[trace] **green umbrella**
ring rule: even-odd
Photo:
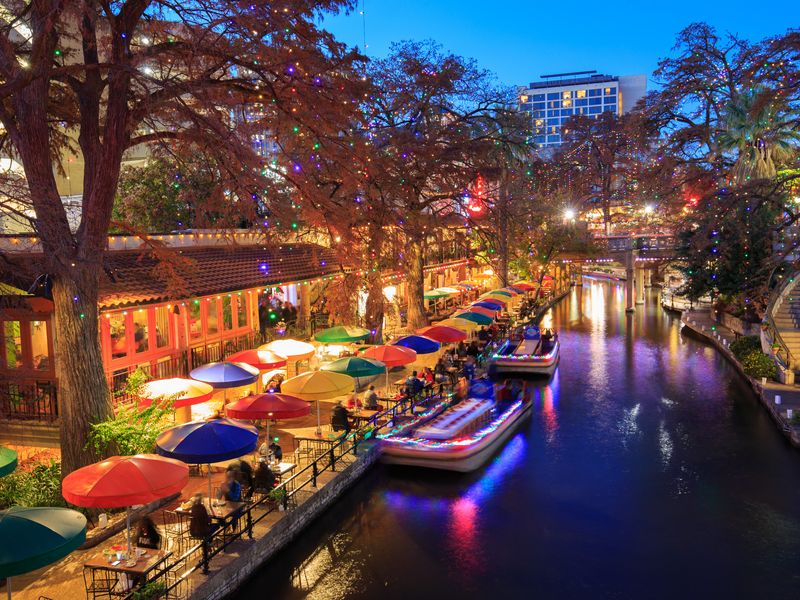
[[[362,377],[368,377],[383,374],[386,370],[386,366],[382,362],[368,358],[356,357],[346,357],[334,361],[321,367],[321,370],[331,371],[348,375],[355,378]]]
[[[0,546],[0,578],[8,578],[6,583],[9,597],[11,597],[11,577],[30,572],[58,561],[79,547],[86,539],[86,518],[79,512],[65,508],[43,507],[13,507],[0,512],[0,540],[5,540]]]
[[[429,290],[424,292],[424,300],[432,300],[441,298],[446,297],[449,295],[448,293],[437,289],[432,289],[434,290]]]
[[[364,328],[347,326],[335,326],[316,333],[314,337],[316,341],[324,343],[347,343],[362,340],[370,335],[370,331]]]
[[[483,295],[493,294],[496,294],[506,296],[510,298],[513,297],[514,294],[509,291],[501,289],[498,289],[490,291]]]
[[[481,313],[469,312],[470,311],[459,313],[454,315],[454,318],[469,320],[476,323],[480,325],[489,325],[492,323],[493,319],[490,317]]]
[[[0,447],[0,477],[7,475],[15,470],[17,466],[17,453],[9,448]]]

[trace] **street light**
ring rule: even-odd
[[[575,211],[571,208],[568,208],[564,210],[564,216],[565,220],[574,220],[576,215]]]
[[[645,214],[651,214],[654,212],[654,208],[651,204],[647,204],[646,206],[645,204],[644,210]]]

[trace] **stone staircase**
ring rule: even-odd
[[[778,331],[781,337],[792,356],[794,362],[790,366],[791,370],[796,370],[800,369],[800,289],[794,287],[773,312],[773,320]]]

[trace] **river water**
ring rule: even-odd
[[[624,313],[624,289],[620,284],[588,279],[547,315],[561,334],[562,360],[553,380],[536,382],[533,416],[484,469],[465,475],[379,465],[252,580],[237,598],[301,599],[598,598],[800,598],[800,454],[786,443],[735,371],[709,346],[681,335],[679,319],[659,308],[655,291],[633,316]]]

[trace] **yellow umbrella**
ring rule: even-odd
[[[466,332],[470,333],[480,326],[476,323],[466,319],[454,318],[449,318],[438,322],[437,321],[436,325],[448,326],[456,328]]]
[[[315,352],[315,347],[308,343],[292,339],[283,339],[281,340],[275,340],[267,344],[260,346],[257,350],[267,350],[284,357],[288,360],[293,361],[298,361],[310,358]]]
[[[352,377],[340,373],[329,371],[310,371],[286,380],[281,385],[281,393],[292,395],[308,401],[317,401],[317,433],[320,433],[320,400],[328,400],[343,395],[354,389],[355,382]]]

